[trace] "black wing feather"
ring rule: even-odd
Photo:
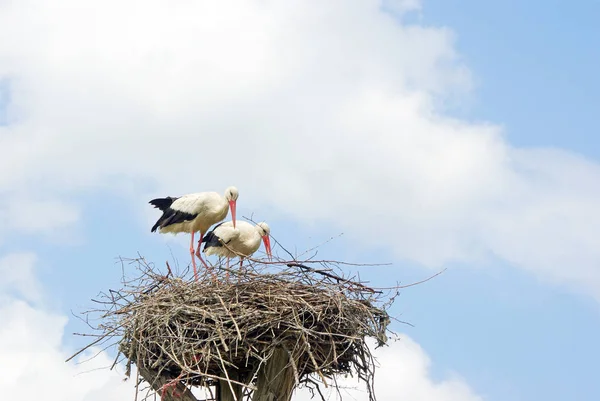
[[[169,207],[163,211],[163,214],[157,221],[151,229],[151,232],[155,232],[159,227],[163,228],[167,226],[188,221],[194,220],[197,216],[197,214],[192,214],[180,211],[175,210]]]
[[[214,232],[218,227],[224,223],[224,221],[215,226],[215,227],[204,236],[202,242],[206,243],[203,249],[203,251],[207,249],[209,247],[221,247],[223,246],[221,242],[219,237]]]

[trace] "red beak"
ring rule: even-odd
[[[234,200],[230,200],[229,203],[229,205],[231,212],[233,224],[234,230],[236,227],[236,201]]]
[[[268,235],[262,236],[263,240],[267,255],[268,255],[269,259],[271,259],[272,255],[271,250],[270,239]]]

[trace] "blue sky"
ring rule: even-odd
[[[600,59],[598,32],[596,17],[600,12],[600,5],[597,1],[585,0],[576,3],[531,1],[480,2],[474,1],[434,1],[425,2],[423,11],[417,21],[427,24],[449,27],[457,33],[457,47],[462,56],[477,76],[476,100],[469,111],[472,118],[489,120],[502,124],[510,141],[517,146],[554,146],[573,150],[589,157],[597,158],[600,154],[599,141],[592,134],[597,127],[595,112],[599,105],[600,80],[596,72]]]
[[[600,13],[600,2],[582,1],[577,3],[532,1],[518,2],[437,1],[426,1],[418,22],[449,27],[457,33],[457,48],[477,77],[476,100],[466,114],[470,118],[491,120],[506,127],[506,134],[512,145],[528,147],[558,147],[572,150],[595,160],[600,159],[600,139],[595,134],[598,130],[597,110],[600,105],[600,78],[596,72],[600,63],[600,32],[595,19]],[[600,348],[594,341],[600,334],[597,302],[559,289],[545,286],[516,270],[500,264],[493,273],[456,275],[456,280],[469,285],[453,291],[442,284],[443,279],[428,285],[435,294],[451,292],[443,298],[453,304],[442,302],[437,306],[444,309],[444,322],[470,328],[457,336],[465,346],[461,351],[473,355],[473,359],[460,357],[460,352],[448,352],[435,335],[421,327],[419,339],[471,372],[468,377],[481,381],[502,395],[499,399],[596,399],[600,394],[600,386],[594,376],[595,364],[600,354]],[[415,292],[429,292],[424,286]],[[473,305],[473,299],[482,300],[478,305]],[[480,357],[489,363],[476,362]]]
[[[599,126],[595,114],[600,104],[598,2],[584,1],[572,8],[563,2],[467,2],[424,0],[417,9],[395,17],[398,23],[422,27],[423,33],[368,28],[388,23],[366,2],[352,2],[352,6],[289,6],[266,11],[240,5],[232,17],[226,9],[206,11],[223,26],[187,20],[184,14],[203,13],[197,10],[149,9],[132,33],[122,21],[109,30],[117,2],[94,7],[94,30],[82,27],[88,17],[76,10],[58,26],[51,23],[57,15],[40,4],[31,18],[0,8],[0,22],[18,21],[0,31],[20,38],[17,46],[0,46],[0,89],[0,102],[0,124],[10,121],[0,133],[0,146],[8,148],[0,177],[0,257],[18,252],[34,252],[37,258],[31,276],[12,266],[5,285],[0,285],[0,300],[8,309],[15,299],[26,299],[37,311],[64,316],[86,307],[99,291],[117,287],[121,272],[115,257],[140,254],[159,264],[174,257],[187,264],[186,238],[167,239],[148,230],[158,214],[146,203],[150,197],[239,186],[238,215],[268,221],[274,236],[290,248],[306,249],[342,232],[341,236],[320,251],[330,258],[369,263],[393,262],[393,266],[360,268],[360,276],[376,285],[416,282],[446,267],[448,271],[430,282],[404,290],[391,311],[415,326],[394,325],[394,329],[415,341],[432,362],[426,383],[465,382],[470,394],[447,393],[420,400],[598,400],[600,384],[596,379],[600,331],[600,260],[593,234],[598,233],[600,140],[593,135]],[[83,343],[70,333],[86,329],[70,316],[57,349],[64,354]],[[38,20],[47,21],[44,47],[28,36],[26,28]],[[528,190],[540,183],[517,174],[524,165],[542,176],[539,194]],[[40,285],[43,303],[18,292],[22,285]],[[459,89],[449,108],[435,109],[437,93],[452,93]],[[235,29],[266,43],[248,52]],[[166,10],[176,23],[163,31],[153,27]],[[213,155],[212,145],[226,147],[230,165]],[[126,1],[122,15],[133,15],[136,5]],[[444,176],[465,159],[469,167]],[[558,154],[539,154],[541,148],[557,148]],[[83,391],[72,399],[96,399]],[[444,26],[451,34],[427,31]],[[82,29],[81,39],[72,36],[73,29]],[[398,383],[398,392],[415,390]],[[459,129],[445,118],[460,119]],[[186,28],[176,36],[178,24]]]

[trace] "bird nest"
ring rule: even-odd
[[[243,269],[219,269],[216,283],[209,275],[198,281],[182,279],[183,275],[174,275],[169,267],[166,276],[142,260],[136,260],[142,273],[139,277],[125,282],[122,290],[110,292],[95,302],[101,303],[101,324],[95,328],[101,332],[94,344],[116,338],[121,361],[126,361],[128,376],[134,363],[139,371],[152,372],[152,378],[142,376],[148,382],[160,377],[167,378],[184,386],[214,386],[224,381],[244,388],[247,396],[255,389],[257,374],[278,349],[287,354],[294,387],[303,384],[314,389],[319,384],[333,383],[338,374],[355,374],[366,384],[371,400],[375,399],[372,389],[375,362],[365,341],[369,336],[382,345],[387,341],[387,326],[391,322],[385,307],[382,303],[383,294],[360,283],[332,274],[330,269],[317,269],[295,263],[283,263],[278,266],[251,262]],[[156,383],[149,383],[156,390],[160,389]]]

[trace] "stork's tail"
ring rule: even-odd
[[[163,212],[162,216],[160,217],[151,229],[151,232],[155,232],[161,225],[165,219],[165,212],[172,204],[178,197],[167,197],[165,198],[157,198],[149,201],[149,203]]]
[[[171,206],[173,202],[177,199],[179,198],[175,197],[167,197],[165,198],[160,198],[154,199],[149,201],[149,205],[150,204],[162,211],[164,211]]]

